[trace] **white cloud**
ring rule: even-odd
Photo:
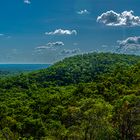
[[[86,15],[91,13],[87,10],[85,9],[83,10],[81,10],[76,13],[80,15]]]
[[[53,49],[57,47],[64,46],[64,43],[60,41],[56,41],[58,42],[49,42],[48,44],[41,46],[36,47],[36,49],[40,50],[47,49]]]
[[[78,48],[74,49],[71,49],[73,50],[67,49],[65,49],[61,51],[61,54],[66,55],[71,55],[76,54],[80,52],[80,49]]]
[[[24,3],[27,4],[31,4],[31,1],[29,0],[24,0]]]
[[[35,48],[40,50],[43,49],[47,49],[49,47],[45,46],[39,46],[37,47]]]
[[[44,34],[49,35],[77,35],[77,31],[75,30],[68,30],[58,29],[56,30],[51,32],[47,32]]]
[[[137,36],[133,37],[128,37],[127,39],[123,40],[119,41],[121,40],[117,41],[119,45],[118,50],[125,52],[129,52],[129,51],[133,52],[140,51],[140,36],[136,37]]]
[[[135,26],[140,26],[140,17],[138,16],[134,16],[133,13],[135,13],[131,10],[132,11],[125,11],[121,13],[117,13],[112,10],[110,11],[106,11],[108,12],[104,13],[101,15],[97,17],[97,22],[102,23],[108,26],[126,26],[130,27]]]
[[[51,42],[46,45],[49,47],[53,47],[64,46],[64,43],[60,41],[56,41],[58,42]]]

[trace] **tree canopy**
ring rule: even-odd
[[[138,140],[140,137],[140,92],[139,88],[140,84],[140,62],[139,64],[140,56],[135,56],[118,54],[104,53],[92,53],[90,54],[85,54],[67,58],[49,67],[49,68],[29,73],[25,73],[15,76],[11,76],[0,79],[0,139],[5,140]]]

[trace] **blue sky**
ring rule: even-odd
[[[139,54],[140,48],[140,13],[139,9],[140,1],[138,0],[94,0],[8,0],[4,1],[1,1],[0,8],[0,63],[52,63],[69,56],[74,55],[81,53],[94,51],[103,52],[109,51],[112,52],[128,53]]]

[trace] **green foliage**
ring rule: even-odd
[[[140,57],[134,56],[104,53],[99,54],[94,53],[90,54],[85,54],[67,58],[62,61],[55,64],[47,69],[38,71],[0,79],[0,139],[5,140],[135,140],[139,139],[140,135],[140,92],[139,88],[140,84],[140,65],[138,62]]]

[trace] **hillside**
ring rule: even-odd
[[[98,53],[92,53],[90,54],[85,54],[67,58],[55,64],[47,69],[37,71],[27,74],[22,74],[16,77],[5,78],[0,80],[0,139],[5,140],[9,139],[14,140],[92,140],[139,140],[140,136],[140,94],[139,90],[140,82],[140,62],[139,64],[140,57],[136,56],[116,54],[104,53],[96,54]]]
[[[139,56],[127,55],[118,54],[104,53],[99,53],[101,54],[95,53],[92,53],[88,54],[78,55],[73,57],[67,58],[59,62],[58,62],[51,66],[47,69],[45,69],[29,73],[30,74],[24,74],[24,73],[18,76],[14,77],[7,78],[6,82],[0,81],[0,87],[4,87],[8,89],[14,86],[15,84],[16,88],[18,86],[22,88],[29,88],[32,84],[36,84],[39,87],[43,87],[54,86],[58,85],[59,86],[66,86],[66,85],[90,82],[94,82],[100,80],[100,79],[104,74],[108,74],[110,75],[116,68],[120,67],[123,69],[128,69],[129,67],[130,66],[139,62],[140,58]]]
[[[57,63],[48,69],[33,73],[29,76],[38,82],[40,82],[46,84],[46,81],[52,82],[56,84],[57,85],[63,85],[76,84],[82,82],[89,82],[97,80],[99,76],[105,73],[110,73],[116,69],[116,67],[120,66],[126,68],[130,66],[131,65],[138,63],[138,62],[140,59],[140,57],[139,56],[123,55],[119,54],[103,53],[98,54],[96,53],[93,53],[89,54],[85,54],[72,57],[64,59],[64,60]]]

